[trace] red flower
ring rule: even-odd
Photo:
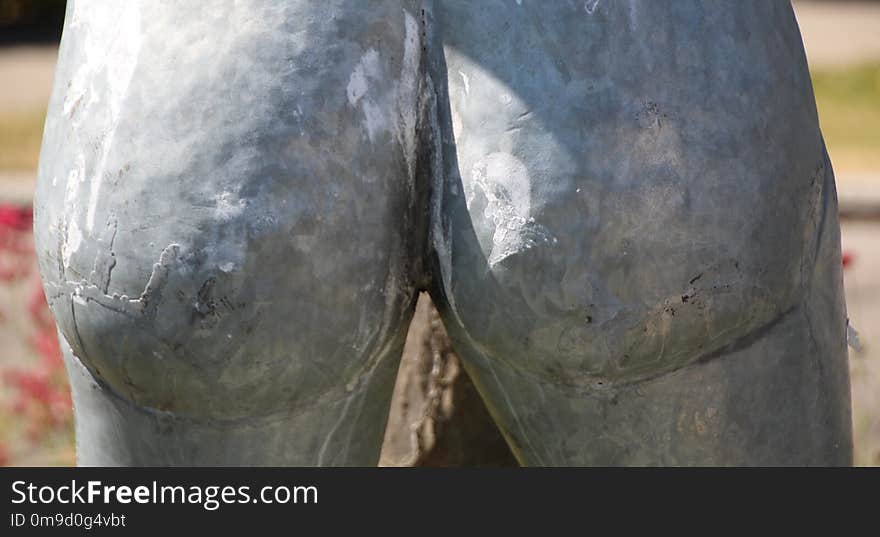
[[[20,207],[8,205],[0,205],[0,228],[8,228],[20,231],[25,231],[30,229],[32,225],[33,215],[32,208],[28,207]]]
[[[32,229],[32,209],[0,204],[0,282],[32,281],[33,290],[26,304],[16,305],[27,311],[32,328],[29,338],[30,345],[41,358],[37,361],[24,361],[26,365],[5,368],[0,374],[0,379],[10,386],[13,396],[9,410],[22,417],[13,421],[21,424],[21,429],[32,442],[42,441],[46,435],[55,430],[70,430],[72,423],[72,403],[61,352],[53,320],[35,268]],[[0,443],[0,465],[8,463],[10,455]]]

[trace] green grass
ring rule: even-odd
[[[875,171],[880,170],[880,63],[838,70],[817,71],[813,73],[813,81],[821,125],[834,166],[838,170],[846,170]]]
[[[0,170],[34,170],[37,166],[45,116],[45,108],[21,111],[0,110]]]

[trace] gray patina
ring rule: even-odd
[[[80,464],[370,465],[378,456],[398,359],[417,291],[429,288],[468,370],[519,460],[530,465],[637,464],[850,464],[851,456],[849,390],[834,178],[823,144],[799,32],[789,2],[442,0],[241,1],[212,4],[72,0],[69,5],[42,153],[35,206],[37,247],[46,293],[57,320],[74,392]]]

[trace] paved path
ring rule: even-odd
[[[57,49],[53,46],[14,46],[0,48],[0,109],[19,108],[29,109],[45,107],[48,101],[54,74],[54,68],[57,58]]]
[[[871,61],[880,61],[880,3],[854,2],[828,2],[794,1],[794,5],[811,68],[822,68],[846,66]]]
[[[0,171],[0,204],[27,204],[31,202],[33,195],[35,176],[35,172],[27,171],[20,172],[6,171]]]

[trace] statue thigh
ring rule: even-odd
[[[414,214],[411,137],[401,128],[415,112],[414,84],[419,50],[418,26],[398,2],[250,0],[217,4],[73,0],[68,10],[42,153],[35,205],[37,250],[46,293],[56,319],[74,394],[78,461],[84,465],[369,465],[377,462],[400,351],[414,303],[410,224]]]
[[[521,463],[532,465],[843,465],[851,463],[850,399],[834,176],[823,145],[799,32],[789,2],[489,2],[437,2],[432,21],[437,47],[430,71],[438,86],[438,124],[443,136],[432,236],[435,277],[432,293],[465,364]]]

